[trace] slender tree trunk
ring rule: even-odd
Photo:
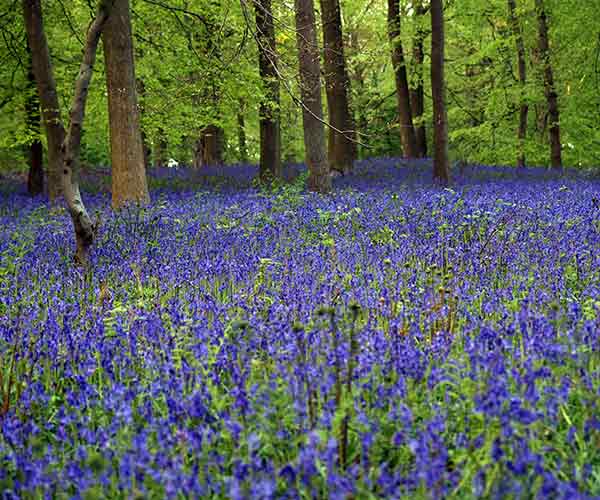
[[[534,105],[536,132],[539,136],[540,141],[544,141],[547,137],[548,113],[548,109],[547,102],[545,103],[536,102]],[[537,68],[542,66],[542,60],[540,55],[540,51],[538,45],[531,50],[531,59],[533,68]]]
[[[414,11],[416,26],[413,41],[413,64],[416,82],[414,88],[410,88],[410,100],[412,116],[414,121],[415,137],[418,157],[427,157],[427,143],[426,128],[424,120],[424,93],[423,74],[424,52],[424,42],[426,34],[421,24],[425,11],[421,0],[415,2]]]
[[[400,130],[400,134],[404,157],[413,158],[418,156],[414,126],[413,125],[406,65],[401,38],[401,20],[399,0],[388,0],[388,35],[390,40],[392,60],[395,76],[396,89]]]
[[[266,181],[281,177],[281,142],[280,119],[280,96],[279,77],[277,72],[278,58],[276,47],[275,30],[272,12],[271,0],[258,0],[254,2],[257,33],[257,38],[259,61],[259,71],[263,84],[265,94],[259,108],[260,132],[260,179]]]
[[[167,155],[167,149],[168,145],[164,129],[162,127],[158,127],[157,133],[154,144],[154,150],[153,155],[154,159],[153,163],[155,167],[162,166],[166,166],[168,160]]]
[[[245,107],[243,101],[240,101],[240,110],[237,115],[238,133],[238,141],[239,157],[239,161],[244,164],[248,162],[248,156],[246,136],[245,125],[245,116],[244,118]]]
[[[217,164],[222,165],[224,164],[225,158],[226,137],[225,136],[224,128],[220,126],[217,126],[216,130]]]
[[[129,203],[149,203],[149,197],[144,160],[144,156],[137,99],[129,0],[114,0],[114,7],[103,34],[108,101],[110,132],[112,175],[112,204],[114,208],[120,208]]]
[[[199,138],[194,142],[193,149],[193,168],[200,169],[204,165],[203,160],[203,137],[201,129]]]
[[[449,181],[448,136],[448,127],[445,103],[444,49],[444,21],[442,0],[431,0],[430,8],[431,12],[432,41],[431,54],[431,76],[433,111],[434,143],[433,172],[434,180],[446,185]]]
[[[365,87],[365,81],[364,77],[365,67],[365,63],[357,62],[354,66],[354,71],[351,75],[352,79],[352,87],[356,89],[358,95],[363,95]],[[365,112],[366,111],[363,106],[355,106],[356,117],[352,116],[352,121],[356,129],[356,135],[359,135],[367,129],[367,118]],[[356,55],[361,53],[361,49],[359,39],[359,35],[357,31],[353,31],[350,33],[349,48],[352,54]],[[361,157],[362,147],[358,144],[354,144],[354,154],[355,158]]]
[[[69,127],[62,148],[64,159],[63,182],[63,190],[75,228],[77,249],[76,254],[76,260],[83,265],[87,265],[89,249],[94,241],[97,227],[92,223],[83,202],[80,192],[78,178],[82,129],[85,113],[85,108],[89,86],[93,72],[98,44],[103,30],[107,23],[113,5],[111,0],[100,0],[97,16],[88,31],[83,58],[75,86],[75,92],[71,106]]]
[[[43,193],[44,187],[43,154],[43,147],[40,138],[40,124],[41,118],[35,78],[31,61],[31,51],[27,43],[27,50],[29,58],[27,99],[25,104],[26,112],[26,118],[28,131],[33,137],[28,147],[29,172],[28,173],[28,193],[33,196]]]
[[[536,0],[535,3],[538,19],[538,30],[539,36],[538,40],[539,50],[542,61],[544,73],[544,85],[550,123],[549,132],[551,152],[551,164],[554,169],[562,169],[562,156],[560,134],[558,97],[554,81],[553,72],[550,55],[547,15],[544,4],[544,0]]]
[[[301,95],[303,107],[303,127],[306,161],[309,171],[308,188],[312,191],[325,193],[331,189],[331,179],[329,172],[325,143],[321,91],[319,53],[317,41],[313,0],[295,0],[295,17],[299,64]]]
[[[528,105],[525,99],[526,69],[525,49],[522,31],[516,11],[516,0],[508,0],[509,18],[513,34],[515,38],[518,64],[518,73],[520,88],[520,102],[519,125],[517,137],[518,141],[517,162],[517,166],[522,168],[526,166],[525,148],[525,144],[527,128],[528,114]]]
[[[349,100],[350,84],[345,62],[340,7],[339,0],[320,0],[323,35],[325,80],[328,107],[329,121],[333,128],[329,128],[328,144],[329,162],[331,169],[344,174],[351,172],[356,153],[356,149],[354,145],[355,135]],[[334,128],[343,132],[339,133]]]
[[[75,90],[70,112],[69,128],[66,134],[61,120],[56,89],[42,15],[41,0],[23,0],[23,9],[27,34],[32,56],[32,64],[40,98],[44,113],[52,118],[47,128],[49,139],[52,134],[54,139],[59,136],[64,138],[60,146],[60,156],[63,161],[61,167],[62,189],[74,227],[76,242],[75,261],[82,265],[87,265],[89,249],[93,243],[97,228],[91,221],[80,194],[78,180],[81,139],[86,100],[93,71],[98,43],[112,6],[112,0],[100,0],[97,15],[88,30],[83,57],[75,84]]]
[[[52,203],[62,194],[62,178],[61,173],[63,166],[63,157],[61,149],[64,138],[64,130],[61,119],[59,102],[50,57],[49,50],[43,28],[41,0],[22,0],[23,8],[27,33],[32,56],[32,68],[36,82],[48,147],[48,195]]]

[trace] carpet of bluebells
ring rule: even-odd
[[[335,179],[335,191],[326,197],[302,191],[305,173],[300,166],[288,169],[289,182],[267,191],[252,184],[256,168],[239,166],[218,171],[158,170],[151,175],[153,205],[111,213],[102,175],[86,180],[86,200],[102,222],[88,272],[73,266],[71,225],[64,210],[28,197],[10,182],[0,187],[0,491],[3,498],[363,498],[599,498],[600,490],[600,180],[580,175],[554,176],[539,168],[519,173],[509,168],[469,167],[457,172],[451,190],[432,186],[428,165],[402,166],[390,159],[364,161],[352,176]]]

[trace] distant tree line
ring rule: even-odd
[[[15,113],[1,120],[3,135],[0,151],[26,145],[29,168],[28,189],[32,195],[46,190],[51,200],[64,196],[75,227],[78,259],[84,263],[95,232],[79,189],[78,174],[82,158],[89,164],[103,145],[102,130],[108,129],[113,205],[117,209],[130,202],[145,203],[149,200],[146,167],[166,164],[169,157],[179,154],[196,167],[253,159],[259,162],[261,182],[280,178],[284,161],[304,159],[309,169],[308,189],[329,192],[332,176],[349,174],[357,158],[380,153],[419,159],[432,155],[434,180],[444,185],[450,182],[450,158],[472,161],[502,151],[520,167],[526,166],[530,151],[537,161],[544,143],[553,168],[562,169],[561,104],[568,108],[568,120],[576,131],[585,131],[576,147],[568,140],[569,151],[591,145],[591,162],[599,150],[598,125],[584,108],[575,116],[571,100],[600,107],[600,98],[590,81],[600,81],[600,70],[591,67],[569,68],[566,76],[555,77],[553,29],[560,13],[566,12],[583,20],[583,15],[554,0],[467,0],[464,5],[442,0],[388,0],[387,8],[369,0],[319,0],[295,0],[292,15],[284,6],[269,0],[240,0],[240,4],[211,0],[98,0],[92,13],[90,1],[77,0],[71,3],[36,0],[11,0],[0,14],[2,79],[0,106]],[[578,26],[563,22],[559,30],[590,40],[597,34],[585,22]],[[596,56],[591,46],[569,46],[561,51]],[[91,79],[98,55],[105,79]],[[486,141],[492,153],[480,151],[475,140]],[[384,135],[390,142],[384,149],[378,143]],[[374,116],[389,110],[385,122]],[[92,109],[84,122],[88,101]],[[61,110],[70,99],[68,114]],[[395,108],[387,103],[395,96]]]

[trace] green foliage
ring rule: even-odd
[[[142,123],[147,145],[156,152],[161,141],[167,145],[163,157],[190,164],[201,129],[211,123],[225,129],[225,161],[233,164],[240,158],[238,139],[238,113],[243,113],[249,161],[257,161],[259,153],[258,107],[264,93],[258,70],[253,7],[232,2],[168,0],[159,2],[132,0],[136,67]],[[527,64],[527,84],[522,90],[518,82],[515,41],[508,20],[508,8],[505,0],[449,2],[446,8],[447,103],[449,116],[451,157],[484,164],[513,164],[516,156],[519,100],[522,94],[530,107],[525,152],[529,164],[545,165],[549,163],[548,128],[540,62],[537,53],[537,22],[533,0],[517,0],[517,13],[524,36]],[[559,99],[564,163],[571,166],[596,167],[600,161],[600,130],[596,124],[600,103],[600,45],[596,24],[597,7],[594,2],[547,0],[552,60]],[[342,12],[353,112],[360,140],[369,147],[359,147],[360,158],[401,154],[394,87],[386,27],[387,15],[385,2],[342,0]],[[0,149],[0,170],[16,172],[26,169],[24,149],[36,135],[25,125],[25,103],[28,93],[25,37],[20,9],[8,6],[0,18]],[[64,118],[72,95],[86,30],[93,12],[93,2],[77,0],[70,2],[43,2],[45,21]],[[293,10],[286,5],[275,4],[277,50],[280,58],[281,88],[282,156],[288,162],[303,160],[302,114],[298,106],[297,54]],[[82,160],[90,165],[109,164],[108,123],[103,55],[100,47],[96,72],[91,84],[82,148]],[[412,49],[417,27],[425,31],[423,76],[425,92],[425,123],[431,150],[431,104],[429,96],[429,15],[415,16],[412,1],[402,0],[402,37],[411,85],[416,85],[417,75]]]

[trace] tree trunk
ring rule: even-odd
[[[365,62],[356,62],[354,65],[354,72],[349,73],[352,80],[352,87],[356,89],[359,96],[365,94]],[[356,129],[356,135],[360,136],[367,128],[367,119],[364,106],[355,106],[356,116],[351,117]],[[348,47],[352,55],[359,55],[361,50],[358,31],[354,30],[350,34]],[[360,158],[364,154],[369,153],[363,149],[360,144],[354,144],[354,154],[355,158]]]
[[[27,99],[25,104],[27,127],[28,131],[33,137],[28,147],[28,156],[29,164],[28,181],[27,185],[29,194],[33,196],[43,193],[44,187],[43,154],[43,147],[40,138],[40,124],[41,118],[35,78],[31,61],[31,51],[27,43],[27,50],[29,58]]]
[[[199,168],[205,166],[222,165],[224,153],[224,132],[222,127],[210,124],[206,126],[201,130],[199,140],[197,141],[195,154],[194,167]]]
[[[153,153],[154,159],[153,163],[155,167],[162,166],[166,166],[168,160],[167,153],[167,149],[168,145],[164,129],[159,126],[155,140]]]
[[[417,151],[417,156],[422,158],[427,156],[427,143],[426,128],[424,120],[424,96],[423,73],[424,51],[424,41],[426,34],[421,24],[425,11],[420,0],[415,3],[414,11],[416,26],[413,41],[413,63],[416,82],[414,88],[410,88],[410,100],[412,116],[414,121],[415,136]]]
[[[203,132],[201,129],[199,138],[195,142],[193,154],[193,167],[197,169],[201,168],[204,164],[204,145]]]
[[[275,29],[273,20],[271,0],[258,0],[254,2],[257,31],[257,38],[259,61],[259,71],[263,84],[265,94],[259,108],[260,132],[260,178],[264,181],[281,177],[281,142],[280,119],[280,97],[279,78],[277,70],[278,60],[276,49]]]
[[[238,113],[238,139],[239,157],[240,163],[248,163],[248,147],[246,144],[246,122],[242,113]]]
[[[295,11],[296,33],[298,51],[301,97],[302,101],[304,141],[306,161],[309,171],[308,190],[324,193],[331,189],[331,180],[327,160],[323,119],[321,92],[319,55],[317,41],[313,0],[295,0]]]
[[[526,166],[525,148],[525,144],[527,128],[528,114],[528,105],[525,99],[526,69],[525,49],[522,31],[516,12],[516,0],[508,0],[509,16],[511,27],[515,38],[518,64],[518,73],[520,88],[520,102],[519,125],[517,137],[518,141],[517,162],[517,166],[521,168]]]
[[[112,175],[112,204],[114,208],[120,208],[129,203],[149,203],[149,197],[144,160],[144,154],[140,126],[139,110],[137,105],[136,84],[133,55],[133,48],[129,0],[114,0],[114,7],[103,34],[108,101],[110,132]]]
[[[561,169],[562,165],[559,117],[558,97],[554,82],[553,71],[550,56],[547,15],[545,9],[544,0],[536,0],[535,2],[538,19],[538,27],[539,37],[538,44],[544,72],[544,85],[547,102],[549,119],[550,123],[549,132],[551,152],[551,164],[554,169]]]
[[[325,82],[328,108],[329,122],[333,128],[329,128],[328,143],[330,169],[346,174],[351,172],[356,153],[354,124],[350,110],[349,98],[350,84],[345,61],[339,0],[321,0],[321,13],[323,34]],[[337,132],[334,128],[343,132]]]
[[[409,89],[406,66],[401,38],[401,20],[399,4],[399,0],[388,0],[388,35],[390,40],[392,61],[395,75],[396,90],[401,141],[403,150],[403,156],[413,158],[418,156],[415,134],[412,118]]]
[[[243,102],[240,102],[240,110],[237,115],[238,131],[238,139],[239,159],[240,163],[244,164],[248,162],[248,155],[246,137],[245,126],[244,107]]]
[[[89,249],[93,243],[97,227],[92,223],[81,198],[78,181],[79,163],[82,130],[87,96],[94,66],[98,42],[109,15],[112,4],[111,0],[100,0],[97,15],[88,30],[83,57],[75,84],[75,90],[70,112],[69,130],[66,134],[61,120],[55,83],[53,78],[51,61],[43,23],[41,0],[23,0],[23,9],[27,34],[32,56],[32,64],[40,98],[45,113],[52,117],[53,121],[49,123],[52,132],[54,139],[59,136],[65,137],[60,146],[60,157],[64,160],[61,166],[62,189],[73,224],[76,240],[75,261],[82,265],[87,265]],[[54,103],[57,105],[46,108],[45,103]]]
[[[434,143],[433,174],[434,180],[446,185],[449,181],[448,137],[448,127],[445,103],[444,49],[444,24],[442,0],[431,0],[430,8],[431,12],[432,41],[431,54],[431,78],[433,110]]]
[[[64,128],[61,120],[60,109],[47,41],[43,29],[42,9],[40,0],[23,0],[23,9],[28,40],[32,56],[32,68],[36,82],[48,147],[48,196],[52,203],[62,194],[61,181],[61,173],[63,165],[63,157],[61,149],[64,138]]]

